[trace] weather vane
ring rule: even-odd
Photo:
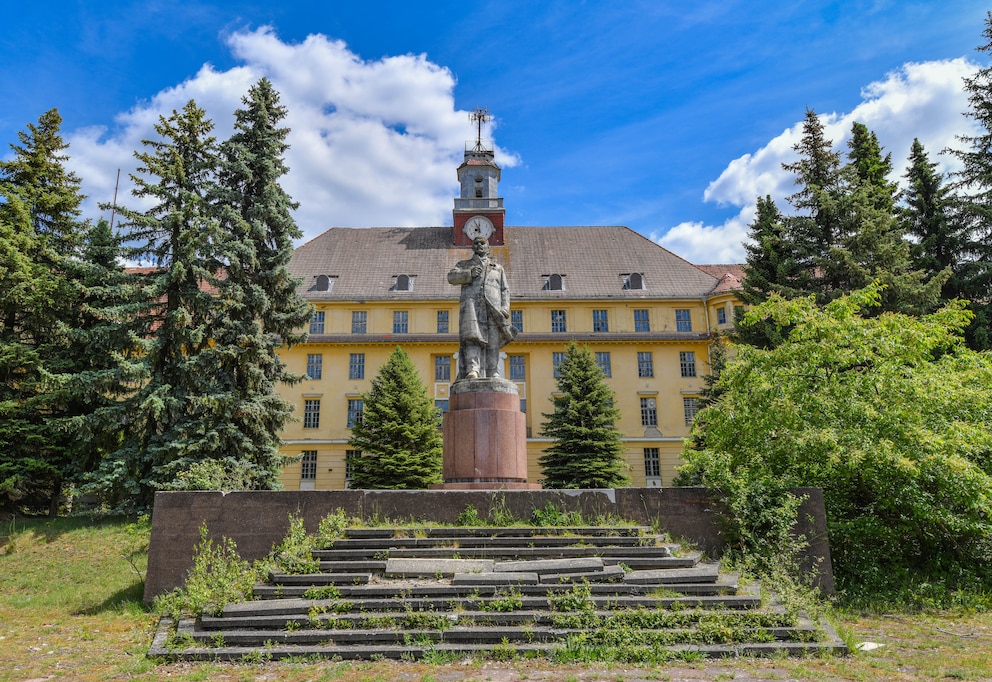
[[[480,151],[483,149],[482,142],[482,132],[481,132],[483,124],[491,120],[493,116],[489,113],[487,108],[482,108],[476,107],[469,115],[471,121],[476,122],[477,130],[476,151]]]

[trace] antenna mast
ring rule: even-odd
[[[476,107],[469,115],[470,120],[476,124],[477,130],[477,137],[475,147],[473,151],[485,151],[482,141],[482,128],[483,124],[491,120],[493,116],[489,113],[487,108],[482,108]]]
[[[120,168],[118,168],[114,194],[110,224],[111,231],[113,231],[116,209],[117,197],[119,185],[120,172]]]

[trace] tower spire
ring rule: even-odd
[[[482,140],[482,128],[483,124],[491,120],[492,116],[485,107],[482,108],[476,107],[469,115],[470,120],[476,124],[477,130],[477,136],[475,146],[472,151],[485,151]]]

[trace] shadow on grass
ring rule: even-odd
[[[123,527],[136,521],[138,517],[132,516],[110,516],[102,514],[83,514],[65,517],[27,517],[23,516],[7,517],[0,521],[0,554],[13,537],[25,533],[32,533],[47,544],[53,543],[66,534],[84,529],[93,529]]]
[[[143,603],[144,581],[137,581],[111,595],[101,603],[75,612],[71,615],[98,615],[110,612],[122,612],[147,613],[151,612],[151,607]]]

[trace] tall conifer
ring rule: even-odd
[[[443,445],[438,426],[438,411],[431,401],[426,388],[410,358],[401,348],[397,347],[372,381],[370,391],[364,395],[364,409],[361,419],[354,425],[349,445],[362,453],[352,461],[352,487],[362,489],[420,489],[442,482]]]
[[[550,488],[612,488],[629,484],[623,453],[622,437],[616,423],[620,416],[615,404],[615,394],[605,383],[603,373],[588,347],[579,347],[573,342],[569,346],[559,369],[558,386],[559,395],[553,397],[554,412],[543,415],[545,422],[541,428],[541,435],[553,441],[539,460],[544,472],[543,486]]]

